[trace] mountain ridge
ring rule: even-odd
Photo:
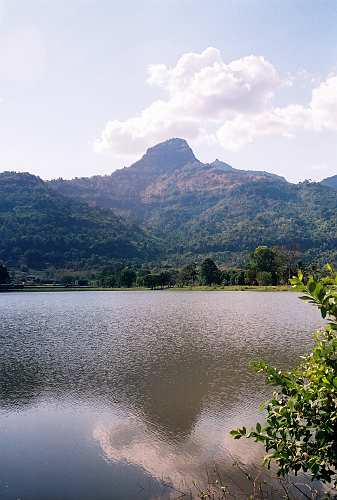
[[[110,174],[97,175],[81,177],[77,177],[70,179],[57,178],[47,182],[59,183],[57,182],[71,183],[75,181],[110,177],[120,173],[131,172],[142,169],[142,172],[151,170],[155,174],[167,174],[188,164],[193,164],[226,172],[237,172],[241,174],[256,175],[264,175],[270,177],[286,180],[283,176],[265,171],[238,169],[217,158],[212,162],[208,163],[204,163],[196,158],[192,150],[185,139],[179,138],[172,138],[148,148],[141,158],[132,164],[115,170]]]
[[[260,244],[277,245],[294,249],[308,258],[335,258],[337,217],[337,192],[322,184],[305,182],[297,184],[290,183],[283,177],[267,172],[235,169],[230,165],[219,160],[206,164],[199,161],[195,156],[185,140],[176,138],[150,148],[141,159],[129,167],[114,172],[109,176],[77,179],[72,181],[54,181],[53,186],[62,192],[69,188],[72,196],[77,196],[90,204],[107,207],[132,220],[164,242],[166,258],[180,261],[210,254],[221,260],[240,264],[243,256]]]
[[[38,177],[28,173],[2,172],[0,177],[0,259],[10,265],[16,266],[24,264],[34,268],[56,266],[73,266],[102,263],[124,258],[133,259],[146,259],[155,258],[158,253],[156,241],[137,226],[120,218],[110,210],[92,208],[82,202],[65,197],[51,189],[47,183]]]
[[[54,189],[67,196],[77,196],[92,206],[113,209],[124,216],[129,216],[137,208],[142,212],[143,204],[150,203],[152,199],[157,200],[162,195],[175,189],[188,193],[194,190],[198,192],[205,191],[222,191],[227,189],[232,185],[236,185],[264,178],[288,182],[282,177],[268,172],[237,169],[224,162],[217,160],[211,163],[202,163],[196,157],[185,139],[173,138],[147,149],[142,158],[131,165],[114,171],[110,175],[76,178],[69,180],[57,179],[49,181]],[[131,206],[131,211],[127,209]]]
[[[334,189],[337,189],[337,175],[333,175],[335,176],[331,176],[322,180],[321,183],[322,184],[326,186],[330,187]]]
[[[51,257],[56,234],[61,240],[64,232],[67,236],[67,244],[59,247],[54,266],[74,261],[70,245],[74,245],[77,264],[81,259],[97,265],[119,258],[162,261],[179,265],[192,260],[210,256],[229,265],[241,265],[249,253],[258,245],[278,246],[294,250],[305,260],[320,262],[337,262],[337,190],[322,183],[305,182],[294,184],[279,176],[267,172],[239,170],[219,160],[207,164],[199,161],[185,140],[175,138],[149,148],[141,158],[131,166],[115,171],[111,175],[44,181],[29,174],[11,174],[16,187],[11,194],[6,185],[4,174],[0,175],[0,194],[7,203],[7,207],[0,204],[0,259],[13,261],[31,247],[37,251],[37,234],[44,234],[48,240],[47,253]],[[29,225],[23,216],[25,195],[38,190],[37,198],[28,199],[28,210],[34,222]],[[73,220],[78,221],[69,229],[69,220],[61,214],[62,210]],[[44,260],[45,265],[53,265],[53,257]],[[12,234],[8,237],[8,228],[12,228]],[[13,204],[9,208],[9,196]],[[114,227],[113,234],[108,233]]]

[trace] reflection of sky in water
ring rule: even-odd
[[[162,438],[159,433],[150,433],[144,422],[135,418],[127,418],[117,419],[109,424],[100,423],[94,429],[93,436],[99,443],[106,458],[112,461],[125,461],[131,464],[138,464],[153,477],[159,480],[163,479],[171,483],[179,490],[191,486],[193,482],[205,484],[207,471],[216,463],[223,468],[231,467],[231,456],[234,455],[247,463],[254,463],[262,456],[258,447],[252,449],[247,441],[234,442],[228,434],[228,430],[224,428],[213,429],[210,421],[201,417],[195,429],[178,446]]]
[[[231,454],[251,465],[260,459],[260,449],[247,441],[232,441],[227,432],[237,425],[253,422],[257,415],[257,406],[266,394],[260,379],[248,369],[249,360],[262,357],[287,366],[310,345],[310,333],[320,322],[317,311],[297,300],[294,294],[277,293],[185,292],[69,293],[60,294],[18,294],[0,295],[0,405],[0,497],[32,499],[81,498],[153,498],[170,495],[171,490],[160,485],[163,478],[179,489],[205,477],[207,469],[217,463],[225,474],[233,475]]]

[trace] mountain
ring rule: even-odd
[[[118,170],[109,175],[67,180],[59,179],[47,182],[28,174],[5,173],[0,175],[0,258],[11,264],[31,260],[44,266],[65,266],[80,262],[96,267],[114,259],[134,259],[145,262],[155,259],[177,265],[208,256],[231,265],[242,265],[249,254],[257,245],[276,245],[298,251],[304,260],[314,261],[320,264],[327,261],[337,262],[337,191],[322,183],[305,182],[297,184],[289,183],[282,177],[262,171],[239,170],[219,160],[205,164],[198,160],[185,140],[174,138],[148,149],[141,159],[129,167]]]
[[[327,186],[328,186],[334,189],[337,189],[337,175],[335,175],[330,177],[329,177],[321,181],[321,184]]]
[[[192,150],[184,139],[174,138],[148,149],[141,159],[129,167],[114,171],[111,175],[89,177],[91,178],[77,178],[70,180],[58,179],[50,182],[52,188],[63,195],[83,200],[91,206],[98,206],[104,208],[110,208],[124,215],[128,215],[142,222],[151,204],[160,201],[166,202],[174,193],[181,195],[191,195],[195,193],[202,195],[217,194],[221,196],[227,191],[229,187],[261,179],[273,179],[281,181],[286,181],[282,177],[264,172],[238,170],[223,162],[216,160],[212,163],[205,164],[196,159]]]
[[[59,179],[50,182],[51,187],[58,192],[69,197],[82,199],[91,206],[98,206],[102,208],[111,208],[124,214],[131,214],[137,208],[142,207],[144,194],[146,190],[153,182],[161,177],[166,178],[173,175],[175,171],[183,166],[194,164],[199,164],[186,141],[179,139],[172,139],[148,149],[141,159],[129,167],[115,171],[112,175],[98,176],[87,178],[76,178],[70,181]]]
[[[235,264],[242,263],[247,254],[260,244],[276,245],[297,250],[307,259],[335,259],[337,239],[337,192],[322,184],[305,182],[296,185],[288,182],[282,177],[262,171],[239,170],[219,160],[206,164],[197,159],[184,139],[175,138],[147,150],[143,157],[130,167],[115,171],[111,175],[51,181],[50,186],[59,193],[84,201],[90,205],[109,208],[135,222],[164,242],[166,259],[180,263],[207,255],[211,255],[219,260]]]
[[[49,185],[39,178],[27,173],[4,172],[0,174],[0,259],[13,266],[24,264],[36,269],[53,266],[57,267],[87,265],[95,268],[100,264],[123,258],[130,259],[151,259],[158,254],[158,243],[137,226],[120,218],[110,210],[93,208],[79,201],[70,199],[51,189]]]
[[[79,179],[54,181],[50,184],[57,192],[85,201],[90,205],[108,208],[129,218],[165,242],[165,255],[168,260],[179,262],[210,254],[220,260],[238,264],[259,244],[277,245],[297,250],[307,259],[335,259],[337,227],[337,193],[322,184],[310,183],[291,184],[282,177],[262,171],[240,170],[219,160],[207,164],[199,161],[185,140],[176,138],[162,143],[148,150],[141,159],[128,168],[117,170],[110,175]]]

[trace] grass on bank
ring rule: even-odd
[[[286,291],[292,291],[291,287],[287,285],[267,286],[257,286],[239,285],[223,286],[219,285],[209,286],[203,285],[179,287],[173,287],[169,288],[152,290],[142,287],[118,288],[88,287],[67,287],[51,285],[45,285],[43,286],[28,286],[21,289],[15,289],[1,290],[4,292],[72,292],[77,291],[81,292],[86,291],[150,291],[155,292],[162,291],[169,292],[176,291],[180,292],[191,291],[261,291],[265,292]]]
[[[266,286],[248,285],[214,285],[210,286],[204,285],[196,285],[198,286],[178,287],[170,288],[167,290],[180,291],[290,291],[293,289],[287,285],[276,285],[274,286],[270,285]]]

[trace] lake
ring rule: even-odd
[[[0,498],[28,500],[95,500],[167,498],[192,488],[193,481],[203,486],[214,466],[234,482],[233,457],[250,466],[260,462],[261,450],[251,441],[234,441],[227,433],[235,426],[254,423],[259,414],[258,406],[269,394],[262,377],[253,373],[248,366],[250,361],[263,358],[281,367],[290,367],[311,344],[311,332],[322,324],[318,310],[298,300],[297,294],[281,292],[130,292],[7,293],[0,296]]]

